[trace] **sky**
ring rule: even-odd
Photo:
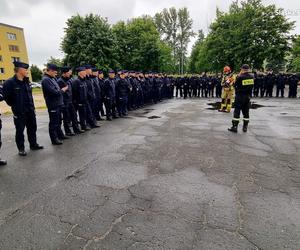
[[[193,20],[193,28],[195,32],[201,29],[207,34],[209,25],[214,19],[217,6],[221,11],[227,11],[232,0],[91,0],[87,1],[77,0],[0,0],[0,22],[24,28],[30,64],[34,64],[42,67],[47,60],[51,56],[58,58],[62,58],[63,54],[60,49],[60,45],[66,25],[66,20],[72,16],[78,14],[83,15],[91,13],[97,14],[108,18],[109,23],[113,24],[121,20],[125,20],[145,14],[152,16],[164,8],[177,7],[175,8],[187,7]],[[262,0],[266,4],[276,4],[276,6],[283,8],[287,16],[291,20],[296,21],[296,26],[293,33],[300,34],[300,1],[294,0]],[[190,51],[195,38],[191,40],[189,47]]]

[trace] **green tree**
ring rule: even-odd
[[[38,82],[42,79],[42,75],[43,73],[41,69],[40,69],[35,65],[31,65],[30,69],[32,78],[33,83],[34,82]]]
[[[65,35],[62,42],[61,47],[66,56],[65,57],[65,63],[74,67],[86,63],[88,63],[104,69],[113,68],[117,67],[118,63],[116,60],[115,50],[116,46],[114,37],[109,24],[108,24],[107,20],[97,15],[90,14],[84,17],[79,15],[73,16],[67,20],[67,26],[65,29]]]
[[[196,41],[194,45],[193,46],[190,58],[189,68],[189,72],[194,73],[195,73],[198,71],[198,67],[197,69],[196,64],[198,60],[200,51],[201,51],[202,45],[203,42],[205,37],[203,31],[201,30],[198,31],[198,36]]]
[[[114,34],[117,46],[118,61],[120,62],[121,67],[129,69],[140,70],[146,71],[147,70],[165,70],[169,69],[169,65],[172,60],[166,61],[170,59],[171,51],[166,44],[160,41],[160,37],[152,18],[147,16],[137,18],[133,18],[126,23],[120,22],[113,26],[112,30]]]
[[[46,67],[47,64],[49,63],[54,64],[60,67],[62,67],[64,64],[63,60],[58,58],[55,58],[51,56],[48,60],[47,58],[47,63],[43,65]]]
[[[190,17],[188,10],[185,7],[178,10],[173,7],[168,9],[164,9],[162,12],[158,13],[154,16],[154,20],[162,39],[167,42],[172,49],[172,53],[174,62],[174,68],[178,67],[178,72],[183,73],[185,66],[187,51],[188,44],[192,36],[194,36],[194,32],[192,31],[192,27],[193,21]]]
[[[178,53],[179,59],[180,73],[183,74],[184,72],[185,63],[186,59],[188,43],[190,42],[190,38],[195,35],[194,34],[193,30],[192,32],[192,27],[193,21],[190,17],[189,13],[186,7],[178,10],[178,30],[179,54]]]
[[[300,72],[300,36],[299,36],[294,39],[292,49],[292,54],[291,52],[292,58],[290,68],[292,71],[296,72]]]
[[[229,65],[237,70],[241,64],[246,63],[250,64],[253,68],[262,68],[265,61],[278,63],[283,62],[286,55],[289,50],[289,32],[294,28],[294,22],[290,22],[284,15],[282,9],[278,9],[275,5],[264,6],[261,0],[247,0],[239,3],[237,2],[232,3],[228,12],[224,13],[217,10],[217,16],[215,21],[211,24],[209,34],[205,40],[205,44],[207,51],[205,58],[207,60],[205,64],[210,68],[207,69],[213,71],[222,69],[224,65]],[[203,59],[199,56],[197,60],[202,60],[203,65]]]

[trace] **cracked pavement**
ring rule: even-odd
[[[14,142],[14,129],[11,117],[3,117],[3,145],[2,154],[10,165],[0,169],[0,249],[128,249],[133,250],[168,249],[172,250],[225,249],[300,249],[300,100],[274,99],[252,99],[258,104],[266,106],[249,112],[252,117],[248,133],[231,134],[227,129],[231,122],[232,114],[219,113],[211,109],[208,103],[217,101],[216,99],[179,100],[175,99],[132,112],[129,117],[108,122],[103,122],[100,128],[67,140],[62,147],[53,147],[50,143],[47,132],[48,115],[44,112],[38,113],[38,140],[46,148],[39,152],[30,152],[26,158],[19,158]]]

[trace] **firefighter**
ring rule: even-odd
[[[235,77],[231,71],[231,69],[229,66],[225,66],[223,71],[224,75],[221,84],[223,88],[222,98],[221,107],[219,110],[221,112],[225,112],[230,113],[232,105],[233,98],[234,92],[234,87]]]
[[[237,133],[239,121],[240,119],[240,113],[242,110],[243,118],[243,132],[247,132],[247,130],[249,122],[249,118],[250,100],[252,91],[254,84],[254,77],[250,70],[249,64],[245,64],[241,67],[241,71],[236,80],[235,85],[235,94],[236,92],[235,101],[235,105],[234,114],[232,122],[232,127],[228,129],[231,132]]]

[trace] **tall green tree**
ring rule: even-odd
[[[205,37],[203,31],[201,30],[198,31],[198,36],[196,41],[194,45],[193,46],[190,58],[189,69],[190,72],[192,73],[196,73],[198,70],[197,66],[196,68],[196,63],[198,59],[200,51],[202,47],[203,46],[201,46],[203,42]]]
[[[123,68],[138,70],[158,70],[160,69],[164,71],[169,69],[169,64],[172,60],[169,62],[171,51],[166,44],[161,41],[160,37],[152,18],[148,16],[133,18],[126,23],[122,22],[116,24],[111,28],[116,39],[118,59]]]
[[[296,72],[300,72],[300,36],[298,36],[294,39],[292,49],[292,54],[291,52],[292,58],[290,68],[290,70]]]
[[[290,32],[294,26],[294,22],[290,22],[283,14],[283,10],[278,8],[274,5],[263,5],[261,0],[246,0],[239,3],[237,2],[232,3],[227,13],[221,12],[217,9],[217,16],[215,21],[211,24],[209,33],[205,41],[207,52],[205,57],[207,61],[206,64],[209,68],[207,69],[213,71],[222,69],[224,65],[229,65],[237,70],[241,64],[246,63],[250,64],[253,68],[262,68],[265,62],[282,62],[290,48],[289,46]],[[204,60],[198,57],[198,60]]]
[[[67,20],[67,26],[65,29],[65,34],[61,46],[62,50],[65,54],[65,63],[71,66],[77,66],[86,63],[92,64],[105,69],[118,67],[118,63],[116,59],[116,45],[114,37],[109,24],[108,24],[107,20],[97,15],[90,14],[84,17],[79,15],[73,16]]]
[[[178,30],[179,54],[178,53],[179,59],[180,73],[183,74],[184,72],[185,63],[186,59],[188,45],[192,36],[194,36],[194,32],[192,31],[192,27],[193,21],[190,17],[189,13],[186,7],[179,9],[178,14]]]
[[[30,69],[33,83],[34,82],[39,82],[42,78],[42,74],[43,74],[42,70],[37,67],[39,66],[33,65],[31,65]]]
[[[158,30],[160,33],[162,39],[169,44],[172,49],[173,58],[175,63],[174,66],[178,68],[178,72],[183,73],[185,66],[187,51],[188,44],[192,36],[194,36],[194,32],[192,31],[192,27],[193,21],[190,17],[188,10],[185,7],[178,10],[173,7],[168,9],[164,9],[162,12],[158,13],[154,16],[154,20]]]

